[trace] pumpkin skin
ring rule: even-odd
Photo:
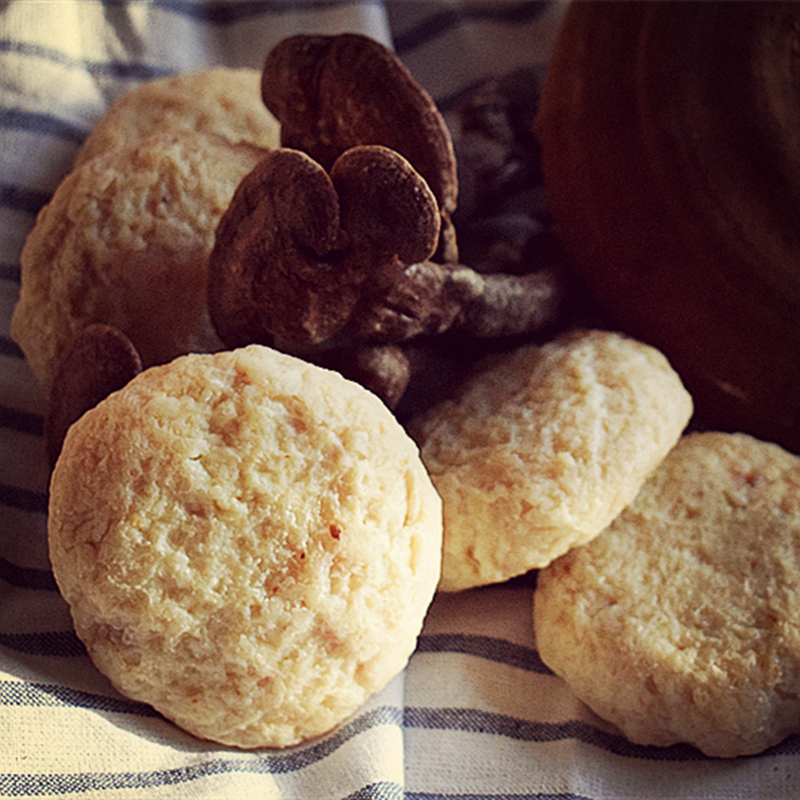
[[[746,432],[800,453],[800,3],[576,2],[569,7],[555,47],[534,126],[542,151],[544,180],[557,231],[573,266],[613,325],[663,350],[694,397],[698,419],[711,428]]]

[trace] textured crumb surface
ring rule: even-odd
[[[438,581],[441,555],[441,503],[420,460],[416,446],[376,396],[336,374],[256,345],[232,352],[190,355],[144,372],[72,426],[52,478],[49,531],[52,566],[61,591],[71,607],[76,630],[96,664],[126,696],[150,703],[173,721],[198,736],[241,747],[286,746],[323,733],[344,720],[406,665]]]
[[[542,346],[528,346],[489,362],[458,394],[411,423],[410,429],[420,444],[423,459],[444,502],[445,532],[441,590],[453,591],[504,580],[548,563],[569,549],[596,537],[633,498],[644,480],[675,444],[691,415],[693,402],[662,353],[617,333],[577,330]]]
[[[21,253],[21,293],[12,318],[11,331],[44,389],[49,392],[62,351],[78,330],[96,321],[120,328],[135,345],[145,366],[162,363],[186,352],[215,350],[221,346],[208,316],[206,294],[208,261],[218,220],[227,207],[239,182],[267,151],[251,145],[233,145],[223,138],[197,133],[160,133],[92,159],[68,175],[39,215]]]
[[[596,713],[617,725],[634,743],[661,745],[687,741],[712,756],[729,757],[759,752],[800,730],[800,459],[774,445],[740,434],[708,433],[686,436],[642,488],[636,499],[603,534],[584,547],[573,550],[539,573],[534,605],[536,637],[541,657]]]
[[[221,67],[202,71],[189,72],[150,81],[129,92],[113,105],[95,127],[80,149],[76,161],[77,166],[102,153],[122,148],[157,132],[194,131],[219,135],[233,144],[249,143],[268,149],[279,147],[280,131],[279,123],[262,102],[260,86],[261,74],[257,69]]]

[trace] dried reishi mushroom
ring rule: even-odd
[[[449,295],[446,290],[455,265],[444,265],[429,261],[411,264],[393,285],[384,294],[368,296],[353,315],[349,330],[352,337],[384,342],[400,342],[419,336],[435,336],[449,329],[460,310],[460,304],[456,298]]]
[[[338,156],[328,172],[307,154],[286,147],[270,152],[242,182],[218,227],[215,246],[209,260],[209,312],[218,334],[229,348],[257,342],[302,355],[338,336],[363,293],[380,291],[392,285],[410,263],[430,257],[437,244],[440,222],[436,201],[425,182],[402,156],[382,146],[354,147]]]
[[[502,76],[488,78],[478,84],[447,112],[445,119],[451,132],[458,168],[458,207],[452,218],[458,234],[459,260],[482,273],[491,272],[517,273],[531,270],[531,262],[542,263],[536,252],[552,224],[542,184],[540,148],[531,128],[546,72],[542,67],[522,67]]]
[[[64,353],[51,390],[44,428],[48,460],[51,468],[55,465],[61,450],[63,441],[70,426],[89,410],[110,394],[124,386],[142,370],[142,363],[136,348],[122,331],[110,325],[96,323],[87,326],[78,333]]]
[[[450,219],[456,208],[458,188],[455,156],[449,131],[432,98],[417,82],[397,56],[376,40],[357,34],[335,35],[297,35],[283,40],[268,54],[262,74],[262,96],[265,104],[281,123],[281,142],[284,147],[302,150],[328,170],[343,152],[357,145],[383,145],[403,155],[426,181],[437,200],[442,218],[440,243],[435,256],[437,261],[453,261],[457,259],[456,235]]]
[[[530,192],[541,188],[540,148],[531,128],[546,72],[543,67],[523,67],[502,76],[486,78],[464,97],[462,102],[449,111],[446,120],[452,136],[458,166],[459,200],[454,220],[460,235],[463,224],[481,218],[491,218],[499,212],[520,211],[530,214],[535,208],[530,201]]]
[[[379,289],[393,284],[409,264],[430,257],[434,252],[440,230],[440,221],[435,200],[427,184],[408,161],[396,152],[382,146],[359,146],[346,151],[335,161],[330,173],[340,201],[341,224],[348,237],[348,260],[358,264],[359,269],[368,273],[370,286]]]
[[[295,36],[280,43],[267,57],[262,76],[263,101],[281,123],[281,148],[270,154],[244,179],[219,227],[209,266],[209,314],[222,341],[231,348],[258,341],[335,369],[365,385],[394,409],[419,373],[427,383],[444,348],[467,350],[470,356],[444,359],[449,375],[487,346],[474,343],[477,339],[509,342],[541,334],[563,320],[569,286],[564,271],[533,254],[532,241],[545,224],[517,206],[529,194],[538,170],[518,166],[539,161],[532,137],[520,140],[519,89],[528,76],[486,90],[475,101],[486,118],[486,103],[513,89],[501,112],[508,125],[483,131],[476,146],[482,147],[499,136],[503,164],[495,200],[512,191],[512,204],[490,202],[492,214],[504,214],[499,236],[494,225],[488,237],[503,241],[489,247],[477,270],[459,263],[453,223],[458,185],[453,139],[434,102],[394,54],[368,37],[345,34],[337,36]],[[521,232],[510,242],[508,219],[512,219]]]
[[[273,307],[286,302],[293,307],[304,301],[307,307],[316,286],[330,284],[330,264],[322,259],[343,243],[339,222],[339,204],[333,184],[325,171],[309,157],[297,151],[277,150],[266,156],[241,182],[217,227],[215,245],[209,258],[209,278],[208,299],[210,317],[219,337],[229,347],[233,348],[251,343],[274,345],[276,326],[272,319]],[[322,303],[317,303],[314,308],[306,308],[305,318],[289,317],[287,323],[313,328],[306,336],[314,339],[325,335],[320,323],[311,317]],[[295,294],[305,293],[294,302],[288,296],[295,287]]]
[[[464,351],[458,360],[463,369],[484,350],[490,350],[489,341],[528,339],[554,329],[563,318],[574,296],[573,286],[562,268],[552,267],[523,275],[481,274],[467,266],[426,261],[411,265],[384,295],[367,297],[355,310],[345,331],[346,339],[360,344],[334,351],[322,362],[374,391],[393,409],[397,409],[406,390],[412,382],[426,382],[432,391],[442,376],[427,374],[420,368],[435,358],[437,349],[455,348]],[[417,356],[412,358],[408,343],[413,343]],[[455,362],[449,358],[448,370],[452,372]],[[419,396],[411,405],[420,407]]]

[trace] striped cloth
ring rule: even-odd
[[[360,31],[391,45],[445,110],[483,76],[505,73],[519,66],[545,64],[563,9],[563,2],[282,2],[266,0],[165,0],[118,2],[94,0],[8,0],[0,4],[0,695],[0,797],[310,799],[314,800],[533,798],[787,798],[800,796],[800,738],[792,738],[761,756],[729,762],[708,759],[686,746],[657,749],[632,746],[580,704],[540,661],[536,651],[530,612],[532,586],[524,581],[435,600],[409,667],[344,725],[323,739],[284,751],[243,752],[201,742],[177,729],[149,707],[120,697],[91,665],[49,571],[46,547],[47,472],[42,433],[44,399],[8,329],[19,289],[21,248],[38,212],[68,171],[80,143],[111,103],[143,80],[179,71],[216,65],[259,66],[269,48],[286,35],[301,32]]]

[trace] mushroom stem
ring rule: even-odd
[[[450,273],[447,290],[460,301],[461,308],[449,330],[455,332],[481,338],[521,335],[537,332],[550,325],[557,319],[565,300],[566,281],[563,272],[556,267],[522,275],[495,274],[483,275],[468,267],[461,267]]]
[[[409,267],[389,291],[378,297],[370,297],[353,315],[349,331],[352,335],[379,341],[403,341],[421,335],[438,335],[446,332],[478,338],[491,338],[536,334],[560,319],[568,294],[569,277],[561,267],[551,267],[522,275],[494,274],[484,275],[465,265],[442,264],[426,261]]]

